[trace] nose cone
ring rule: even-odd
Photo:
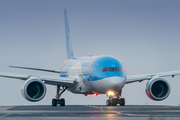
[[[117,91],[119,91],[124,87],[125,83],[125,79],[121,77],[110,77],[109,80],[109,89]]]

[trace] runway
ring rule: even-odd
[[[87,120],[91,119],[96,120],[96,119],[100,120],[103,119],[112,120],[110,119],[117,120],[143,120],[154,119],[159,120],[157,119],[166,120],[179,120],[180,118],[180,106],[149,106],[147,105],[143,106],[139,105],[131,106],[133,105],[121,106],[110,106],[90,105],[68,105],[63,107],[59,106],[55,107],[49,106],[42,105],[44,106],[0,106],[0,120],[21,120],[28,119],[26,120],[35,119],[41,120],[42,119],[48,120],[53,119],[53,120],[60,119],[72,120],[77,119]]]

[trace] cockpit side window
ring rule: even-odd
[[[102,71],[105,72],[107,72],[107,67],[104,67]]]
[[[121,68],[120,66],[120,71],[124,72],[123,71],[122,66]]]
[[[108,67],[108,71],[114,71],[114,68],[112,67]]]

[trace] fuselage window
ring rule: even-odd
[[[114,71],[114,68],[112,67],[108,67],[108,71]]]
[[[103,68],[102,72],[103,70],[103,72],[107,72],[107,67],[104,67],[106,68]]]

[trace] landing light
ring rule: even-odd
[[[114,92],[110,91],[108,93],[109,97],[110,96],[114,95]]]

